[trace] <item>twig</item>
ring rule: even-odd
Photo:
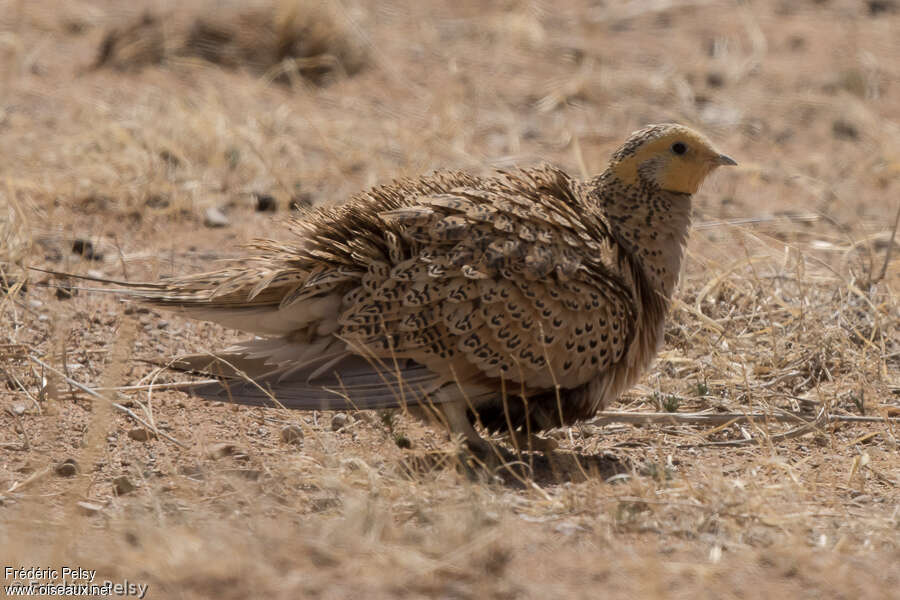
[[[220,383],[219,379],[206,379],[190,382],[178,382],[127,386],[111,387],[104,387],[94,388],[94,391],[101,392],[126,392],[154,390],[152,391],[178,389],[187,389],[198,386]]]
[[[752,225],[766,223],[784,219],[794,222],[803,222],[805,223],[818,221],[820,217],[814,213],[799,213],[797,214],[791,214],[767,216],[758,216],[707,221],[699,222],[691,227],[695,230],[700,230],[726,226]]]
[[[21,392],[25,394],[32,402],[34,406],[37,410],[40,415],[42,410],[39,402],[27,389],[13,373],[4,368],[3,367],[3,371],[7,378],[11,380],[19,387]]]
[[[722,441],[716,442],[707,442],[699,444],[687,444],[681,445],[678,447],[693,447],[697,446],[706,447],[732,447],[763,443],[764,441],[769,443],[782,441],[802,436],[821,427],[830,421],[828,414],[827,414],[824,405],[813,422],[808,422],[784,433],[768,436],[763,440],[756,438],[748,437],[747,439]]]
[[[803,424],[788,431],[767,437],[768,442],[778,442],[805,435],[830,423],[900,423],[900,418],[892,417],[861,417],[853,415],[829,415],[823,407],[814,421],[807,421],[798,415],[785,411],[781,414],[749,413],[722,413],[714,414],[692,413],[640,413],[607,411],[599,412],[591,424],[600,425],[608,423],[631,423],[635,424],[674,423],[697,425],[728,425],[750,421],[769,421],[788,422],[801,421]],[[749,444],[758,444],[763,442],[756,438],[718,442],[709,442],[698,444],[682,444],[678,448],[693,448],[699,446],[745,446]]]
[[[793,422],[800,421],[804,423],[810,423],[802,417],[793,413],[777,414],[753,413],[717,413],[713,414],[697,413],[643,413],[616,411],[601,411],[589,422],[594,425],[602,425],[610,423],[649,424],[661,423],[668,424],[684,424],[717,425],[727,423],[740,423],[755,420],[763,420],[783,422]],[[843,415],[828,415],[827,422],[900,422],[900,418],[894,417],[874,417]]]
[[[743,422],[764,421],[791,422],[801,421],[802,425],[783,433],[769,436],[766,441],[775,442],[795,438],[806,434],[832,422],[900,422],[900,418],[833,415],[829,415],[823,407],[814,421],[810,422],[795,414],[785,411],[781,414],[749,413],[724,413],[714,414],[692,413],[639,413],[608,411],[599,412],[592,423],[596,425],[617,422],[637,424],[652,424],[656,423],[714,425],[718,425],[717,429]],[[740,446],[763,442],[755,437],[746,439],[694,444],[683,444],[678,447],[711,447]]]
[[[69,384],[94,397],[104,401],[109,401],[108,399],[92,389],[67,376],[55,368],[44,362],[32,355],[29,355],[29,359],[61,377]],[[183,448],[188,448],[186,444],[154,427],[138,416],[128,408],[111,401],[111,405],[116,409],[124,413],[155,434],[168,440]]]
[[[6,493],[13,493],[47,476],[51,471],[51,466],[46,467],[34,472],[23,480],[18,482],[14,482],[7,490]]]
[[[874,280],[870,282],[870,285],[874,285],[884,279],[890,260],[898,228],[900,224],[900,203],[898,203],[898,208],[890,239],[887,248],[884,262],[879,275]]]
[[[15,447],[10,444],[3,444],[2,446],[8,449],[13,449],[19,451],[27,451],[31,448],[29,436],[22,420],[21,416],[12,410],[8,410],[9,414],[15,419],[17,424],[21,430],[24,440],[24,442],[21,447]]]

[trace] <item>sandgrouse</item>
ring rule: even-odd
[[[361,193],[342,206],[316,209],[292,222],[297,238],[292,242],[258,241],[251,245],[256,254],[223,270],[147,284],[126,284],[141,301],[254,334],[254,338],[215,355],[188,357],[179,365],[220,374],[223,383],[201,387],[199,395],[250,405],[280,405],[294,409],[362,409],[408,407],[431,413],[475,448],[485,446],[473,424],[491,431],[540,431],[588,418],[635,383],[652,362],[662,342],[666,314],[678,278],[690,222],[691,198],[712,169],[737,163],[717,151],[704,136],[679,124],[656,124],[635,132],[613,155],[606,171],[582,182],[553,167],[505,171],[486,178],[453,171],[402,180]]]

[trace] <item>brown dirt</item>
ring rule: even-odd
[[[0,0],[0,255],[4,293],[0,297],[0,563],[4,566],[78,566],[98,570],[98,578],[149,583],[151,598],[546,598],[897,598],[900,587],[900,471],[896,422],[823,422],[796,438],[777,438],[797,424],[775,421],[777,415],[900,416],[900,250],[880,277],[900,196],[900,7],[894,2],[507,2],[291,3],[271,5],[272,16],[292,4],[313,21],[322,10],[368,65],[353,75],[334,70],[327,86],[309,86],[301,76],[279,86],[252,65],[174,57],[138,70],[92,69],[105,37],[159,6],[106,0]],[[661,119],[682,121],[704,131],[742,166],[716,174],[696,199],[696,228],[663,353],[653,371],[613,409],[638,412],[758,412],[769,417],[719,428],[661,422],[637,426],[599,420],[554,433],[562,448],[553,459],[525,456],[533,477],[474,483],[448,463],[451,446],[440,432],[400,415],[390,426],[378,415],[361,414],[335,432],[329,415],[239,408],[198,400],[176,390],[124,392],[118,400],[183,444],[141,435],[139,424],[44,371],[27,357],[35,356],[92,388],[148,383],[154,372],[143,360],[220,347],[240,336],[215,326],[129,306],[113,297],[80,291],[73,296],[39,285],[47,276],[25,274],[24,265],[140,280],[209,268],[255,236],[284,236],[289,203],[331,203],[376,183],[447,167],[483,172],[499,166],[550,161],[577,173],[595,173],[627,133]],[[176,14],[226,18],[234,4],[187,1]],[[206,208],[221,207],[232,224],[215,230],[202,224]],[[281,430],[291,423],[303,429],[302,443],[283,442]],[[258,195],[274,197],[278,212],[255,212]],[[183,375],[161,373],[155,382],[183,381]],[[708,446],[750,438],[760,444]]]

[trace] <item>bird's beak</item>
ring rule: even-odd
[[[724,154],[719,154],[713,157],[713,163],[717,166],[735,166],[738,164],[735,160],[728,156]]]

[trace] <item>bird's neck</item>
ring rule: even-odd
[[[592,180],[593,195],[603,213],[607,216],[617,238],[637,259],[653,289],[669,299],[678,280],[691,220],[691,195],[664,191],[640,181],[633,185],[624,184],[608,171]]]

